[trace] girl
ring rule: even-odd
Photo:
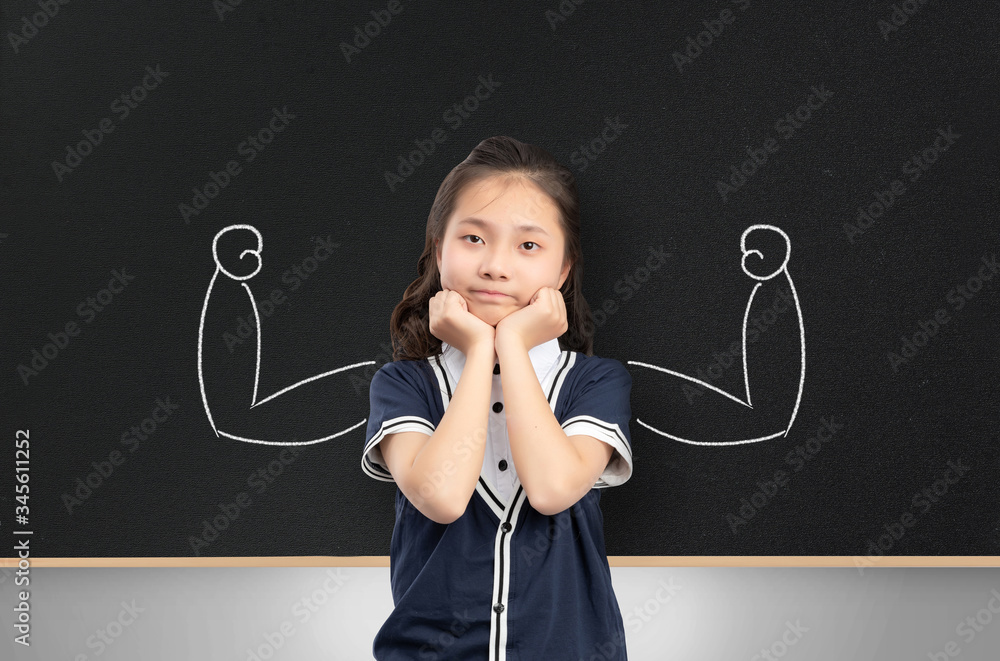
[[[633,472],[629,423],[631,377],[619,361],[592,355],[592,316],[582,293],[582,259],[577,192],[573,175],[545,150],[502,135],[482,141],[444,180],[430,210],[418,274],[390,318],[395,360],[376,371],[370,386],[371,409],[362,460],[363,472],[376,479],[397,483],[396,516],[390,547],[390,572],[394,609],[373,640],[373,654],[378,661],[441,659],[505,661],[603,659],[626,660],[624,628],[605,551],[599,489],[623,484]]]

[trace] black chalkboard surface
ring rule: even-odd
[[[880,2],[863,9],[743,0],[669,4],[514,3],[239,3],[62,5],[47,18],[36,5],[3,3],[8,49],[1,62],[4,121],[0,262],[4,264],[2,434],[8,443],[0,476],[0,530],[31,529],[31,553],[40,557],[388,555],[396,486],[366,477],[360,466],[371,376],[390,356],[388,317],[415,274],[430,205],[444,176],[485,137],[504,134],[544,147],[575,172],[581,197],[586,296],[595,315],[595,354],[620,360],[633,375],[631,431],[635,470],[627,484],[601,491],[608,555],[837,555],[873,563],[882,555],[997,555],[1000,543],[997,155],[997,17],[991,3]]]

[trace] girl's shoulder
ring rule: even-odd
[[[575,352],[574,371],[578,372],[578,378],[589,380],[596,380],[604,378],[612,378],[617,380],[626,379],[630,382],[632,377],[621,361],[613,358],[596,355],[589,356],[580,352]]]
[[[381,374],[393,380],[407,382],[415,386],[423,386],[429,383],[433,383],[434,373],[427,357],[420,359],[400,359],[385,363],[376,371],[376,375]]]
[[[378,370],[394,374],[414,372],[424,369],[429,366],[429,359],[424,358],[420,359],[399,359],[387,362],[381,365]]]

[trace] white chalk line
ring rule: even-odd
[[[676,441],[696,445],[712,446],[745,444],[759,442],[787,435],[797,415],[804,388],[805,368],[805,348],[804,325],[800,301],[794,284],[787,269],[790,247],[789,237],[779,228],[769,225],[753,225],[745,230],[741,238],[741,246],[744,256],[741,264],[745,273],[749,276],[759,280],[770,279],[779,272],[783,273],[791,291],[795,306],[799,328],[800,348],[800,379],[794,407],[788,423],[784,430],[766,436],[732,441],[708,442],[681,438],[655,428],[637,418],[638,423],[658,434]],[[768,229],[775,230],[783,236],[786,242],[786,255],[778,271],[767,277],[755,276],[746,269],[745,260],[747,255],[754,253],[763,258],[762,252],[755,250],[746,251],[745,238],[752,229]],[[745,401],[715,386],[690,376],[662,367],[638,361],[627,361],[627,364],[640,366],[663,372],[696,383],[752,409],[751,392],[747,359],[747,329],[751,306],[755,296],[762,283],[758,282],[751,291],[743,318],[742,335]]]
[[[203,342],[205,319],[207,315],[207,309],[211,294],[221,269],[217,267],[207,289],[201,313],[198,334],[198,376],[202,401],[211,426],[217,437],[222,436],[235,440],[254,443],[273,445],[305,445],[317,443],[335,438],[355,429],[366,422],[367,418],[352,426],[336,433],[322,438],[299,442],[271,441],[244,437],[221,431],[216,426],[207,398],[204,381],[203,366]],[[303,380],[287,387],[257,402],[261,358],[262,330],[259,314],[255,301],[249,288],[245,282],[241,283],[250,300],[257,330],[257,345],[254,381],[253,400],[249,408],[253,408],[307,383],[327,376],[358,367],[375,364],[375,361],[364,361],[341,367]]]

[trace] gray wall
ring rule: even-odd
[[[611,567],[616,591],[625,620],[629,658],[635,661],[679,659],[686,661],[737,659],[879,660],[996,661],[1000,644],[1000,568],[883,568],[859,570],[851,568],[685,568]],[[13,643],[13,617],[18,595],[11,570],[4,570],[0,591],[3,659],[214,660],[247,661],[250,650],[263,651],[260,660],[370,660],[372,639],[392,607],[388,568],[32,568],[30,576],[31,647]],[[104,631],[114,643],[100,644],[97,631]],[[953,656],[943,656],[950,642]]]

